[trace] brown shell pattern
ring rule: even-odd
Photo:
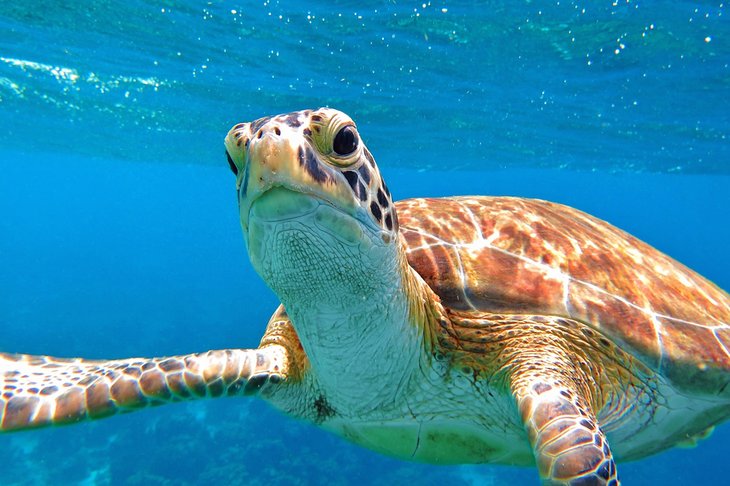
[[[440,297],[447,308],[460,311],[549,314],[569,317],[588,324],[679,384],[711,393],[722,393],[730,380],[730,295],[696,273],[650,246],[605,222],[570,207],[539,200],[504,197],[453,197],[440,199],[410,199],[396,203],[401,232],[408,246],[408,261]]]

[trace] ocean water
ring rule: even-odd
[[[96,358],[165,355],[256,345],[277,300],[250,268],[240,233],[233,180],[223,154],[222,139],[232,124],[276,113],[327,105],[347,111],[356,121],[396,198],[482,193],[538,197],[572,205],[622,227],[730,290],[730,189],[730,29],[727,6],[721,2],[618,1],[594,2],[309,2],[306,7],[287,2],[66,1],[12,0],[0,4],[0,348],[4,351]],[[256,399],[232,398],[166,406],[96,422],[0,436],[0,484],[25,484],[337,484],[533,484],[538,477],[533,469],[498,466],[437,467],[396,461],[359,448],[278,413]],[[674,449],[639,462],[618,464],[625,484],[722,484],[725,480],[730,427],[725,423],[695,449]]]

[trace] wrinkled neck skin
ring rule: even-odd
[[[382,408],[397,401],[397,394],[405,392],[411,376],[419,367],[419,360],[427,359],[428,335],[422,330],[424,298],[420,296],[418,285],[424,285],[407,264],[401,241],[384,241],[379,231],[356,223],[326,204],[320,204],[310,212],[297,218],[273,223],[253,218],[249,241],[249,252],[255,268],[279,297],[284,305],[310,362],[315,385],[335,409],[358,413]]]

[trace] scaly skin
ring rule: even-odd
[[[4,391],[0,400],[0,430],[7,431],[65,424],[104,417],[164,403],[200,398],[257,394],[263,386],[280,383],[286,376],[284,349],[275,345],[257,350],[231,349],[163,358],[136,358],[108,361],[75,359],[71,360],[25,355],[0,354],[0,381]]]
[[[258,349],[230,349],[161,358],[133,358],[114,360],[61,359],[50,357],[0,353],[0,432],[29,429],[52,425],[62,425],[134,411],[151,406],[194,399],[265,394],[272,389],[299,383],[308,365],[307,361],[286,315],[279,311],[271,319]]]

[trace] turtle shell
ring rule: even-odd
[[[440,199],[410,199],[396,203],[401,233],[406,243],[409,263],[433,289],[447,309],[454,311],[559,315],[577,320],[589,325],[680,387],[713,394],[729,393],[730,371],[730,296],[711,282],[645,243],[605,222],[570,207],[540,200],[504,197],[453,197]]]

